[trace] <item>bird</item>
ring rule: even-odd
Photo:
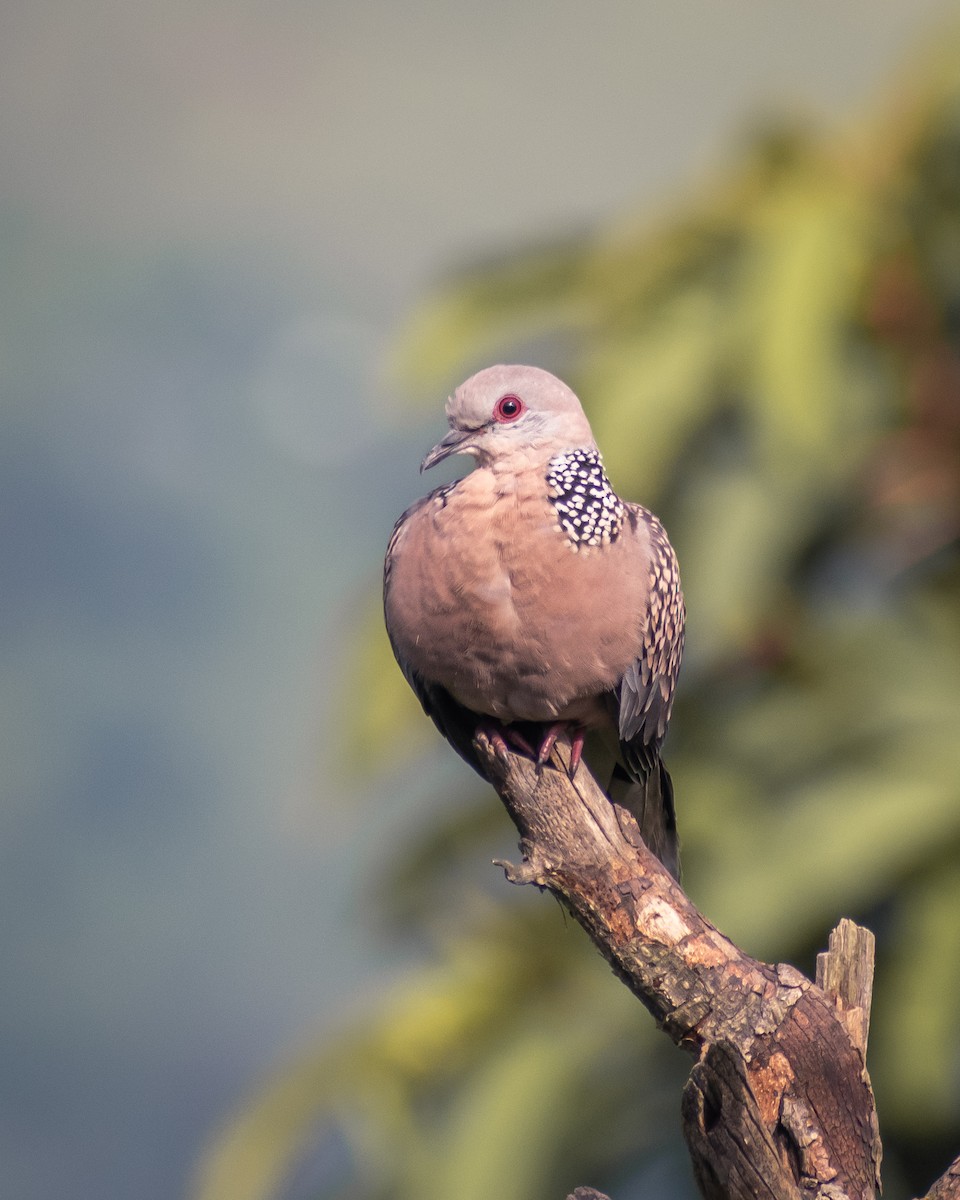
[[[557,738],[566,733],[572,745],[568,770],[574,776],[582,759],[614,800],[633,813],[646,846],[679,879],[679,849],[672,782],[661,757],[683,651],[685,611],[676,556],[661,522],[649,509],[623,499],[613,490],[580,400],[563,381],[540,367],[502,364],[482,369],[456,388],[445,406],[450,431],[423,457],[421,473],[458,454],[475,460],[471,472],[430,492],[406,510],[395,524],[385,556],[383,597],[386,628],[396,660],[425,711],[452,746],[479,774],[485,775],[473,743],[478,730],[487,733],[496,749],[530,754],[544,770]]]

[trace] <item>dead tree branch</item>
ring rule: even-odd
[[[948,1168],[946,1172],[940,1177],[922,1200],[960,1200],[960,1156]]]
[[[524,859],[519,865],[501,864],[509,880],[549,889],[567,906],[626,984],[652,1013],[662,1030],[698,1058],[682,1097],[682,1121],[700,1191],[711,1200],[874,1200],[879,1179],[880,1146],[873,1095],[864,1063],[872,962],[866,967],[862,939],[852,937],[858,966],[850,966],[839,941],[823,970],[827,994],[790,965],[766,965],[747,956],[703,917],[642,842],[632,817],[611,803],[584,768],[573,781],[552,765],[538,774],[534,763],[512,752],[500,757],[481,733],[474,745],[519,831]],[[558,746],[561,763],[568,761],[569,747]]]

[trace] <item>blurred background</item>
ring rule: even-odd
[[[890,1200],[920,1194],[960,1149],[960,737],[960,39],[950,5],[924,0],[784,3],[455,3],[36,0],[5,5],[0,42],[2,687],[0,1188],[5,1196],[231,1200],[558,1198],[587,1182],[623,1199],[696,1195],[679,1132],[679,1094],[688,1066],[549,898],[508,887],[489,859],[515,853],[515,836],[495,797],[441,744],[392,665],[379,617],[380,560],[394,518],[424,489],[416,465],[443,428],[441,401],[458,381],[487,361],[531,360],[563,375],[580,391],[617,488],[661,513],[680,555],[690,610],[687,657],[666,757],[676,781],[688,892],[748,952],[808,970],[839,915],[865,920],[880,939],[871,1050]]]

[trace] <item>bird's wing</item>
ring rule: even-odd
[[[648,531],[650,551],[650,576],[645,611],[641,616],[641,651],[625,671],[616,691],[619,738],[627,770],[636,778],[643,779],[657,767],[660,747],[668,726],[683,647],[685,613],[676,557],[661,523],[653,514],[637,505],[629,505],[630,514]]]

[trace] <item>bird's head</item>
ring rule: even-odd
[[[494,466],[516,460],[545,461],[564,451],[576,448],[596,448],[591,431],[577,396],[560,380],[545,370],[530,366],[498,365],[480,371],[458,387],[447,403],[446,409],[450,431],[424,458],[420,471],[426,470],[454,454],[469,454],[482,466]]]

